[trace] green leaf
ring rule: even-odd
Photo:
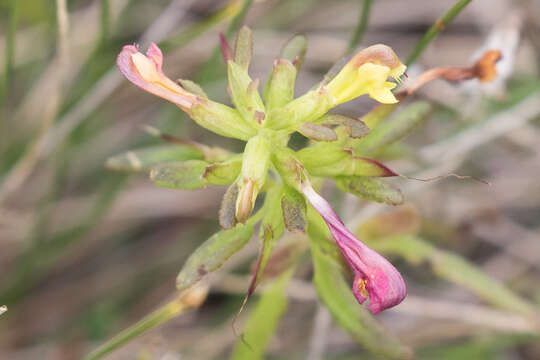
[[[226,230],[231,228],[235,226],[237,222],[236,217],[236,204],[238,196],[239,189],[237,183],[233,183],[227,190],[224,195],[222,199],[221,205],[219,211],[219,222],[222,228]]]
[[[244,67],[231,60],[228,63],[228,76],[230,93],[232,101],[238,111],[246,122],[253,123],[259,120],[262,122],[261,115],[264,119],[265,109],[263,102],[258,91],[259,79],[252,80]]]
[[[207,182],[201,177],[205,170],[210,164],[204,161],[198,160],[190,160],[185,162],[163,163],[156,164],[151,167],[150,176],[151,179],[157,186],[172,189],[186,189],[190,190],[195,189],[199,189],[205,186]]]
[[[203,153],[199,150],[189,146],[177,144],[173,145],[165,145],[153,146],[126,152],[109,158],[106,163],[107,169],[118,171],[132,171],[136,172],[141,171],[148,171],[151,165],[162,162],[170,162],[192,160],[203,160]]]
[[[384,203],[391,205],[398,205],[402,204],[404,200],[401,191],[387,184],[381,180],[374,178],[361,176],[353,177],[343,177],[345,176],[335,178],[335,182],[338,188],[345,192],[347,192],[368,200]]]
[[[296,35],[285,43],[280,53],[280,58],[285,59],[291,62],[296,68],[297,72],[299,71],[304,61],[307,50],[307,38],[302,35]]]
[[[358,142],[357,150],[361,150],[363,152],[369,152],[381,147],[391,144],[399,140],[405,136],[417,125],[422,121],[431,109],[430,103],[419,101],[409,105],[404,109],[397,113],[388,120],[373,128],[370,134]],[[366,122],[367,120],[363,118],[362,120]]]
[[[247,71],[253,54],[253,35],[251,30],[248,26],[243,26],[238,32],[235,44],[234,55],[234,60],[236,63]]]
[[[303,135],[308,138],[317,141],[321,141],[330,142],[335,141],[339,138],[334,130],[327,126],[317,124],[310,122],[305,122],[299,125],[297,130]]]
[[[290,61],[282,59],[277,59],[274,63],[271,73],[266,83],[263,91],[266,108],[269,111],[274,108],[281,108],[294,99],[294,89],[297,72],[295,67]]]
[[[239,339],[235,344],[230,360],[253,360],[262,359],[269,342],[278,327],[279,322],[287,307],[287,298],[285,292],[288,282],[292,275],[292,269],[281,275],[279,279],[268,286],[258,302],[254,310],[251,314],[245,326],[243,338]]]
[[[252,236],[254,223],[249,222],[245,225],[239,224],[229,230],[222,230],[213,235],[201,245],[190,255],[179,274],[176,280],[176,285],[178,290],[186,289],[200,280],[207,274],[214,271],[222,266],[225,261],[238,251],[243,248]]]
[[[288,231],[295,233],[305,233],[307,221],[306,220],[306,202],[303,196],[293,188],[289,186],[285,186],[282,198],[281,199],[281,208],[282,208],[284,224]]]
[[[180,83],[183,88],[189,92],[199,96],[203,98],[208,99],[208,97],[200,85],[193,81],[185,79],[178,79],[177,81]]]
[[[492,278],[480,269],[461,256],[450,252],[438,249],[420,238],[412,236],[395,236],[368,242],[375,251],[402,257],[413,265],[418,265],[423,262],[427,262],[437,276],[466,288],[487,302],[501,309],[528,315],[535,313],[534,307],[510,290],[503,284]]]
[[[201,177],[208,183],[216,185],[229,185],[233,183],[237,178],[240,172],[242,164],[242,155],[236,155],[224,161],[211,164],[206,167]]]
[[[328,309],[336,322],[356,341],[364,346],[367,350],[384,358],[393,359],[402,359],[410,356],[410,350],[402,345],[380,325],[370,313],[357,302],[352,293],[351,287],[343,278],[341,265],[325,252],[319,242],[328,242],[327,238],[320,238],[318,234],[312,231],[312,225],[317,226],[310,222],[309,230],[314,268],[314,283],[319,297]]]

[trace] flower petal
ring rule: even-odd
[[[406,286],[402,277],[395,267],[383,257],[359,240],[348,230],[327,201],[318,194],[308,183],[304,183],[301,189],[303,193],[327,224],[343,255],[354,273],[353,293],[361,305],[369,297],[369,304],[367,308],[374,314],[398,304],[406,297]]]
[[[185,111],[189,111],[194,102],[197,101],[197,96],[186,91],[179,85],[167,77],[162,71],[162,64],[163,56],[161,51],[156,44],[151,43],[146,56],[139,52],[137,45],[130,45],[124,46],[117,58],[117,66],[124,76],[130,81],[144,90],[170,101],[174,103]]]

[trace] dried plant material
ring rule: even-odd
[[[455,82],[466,80],[477,79],[481,82],[490,82],[495,78],[497,73],[495,67],[496,62],[501,58],[501,52],[498,50],[487,50],[484,54],[473,66],[467,67],[441,67],[431,69],[423,73],[415,80],[413,82],[405,92],[405,95],[410,95],[429,82],[436,79],[443,79],[448,81]]]

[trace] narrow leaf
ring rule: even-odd
[[[235,181],[239,175],[242,164],[242,156],[237,156],[230,157],[230,159],[220,162],[211,164],[207,166],[201,176],[207,183],[217,185],[229,185]]]
[[[239,65],[246,70],[248,69],[252,56],[253,52],[253,35],[251,30],[248,26],[243,26],[238,32],[235,44],[234,55],[234,61]]]
[[[321,123],[326,124],[341,125],[345,127],[350,137],[357,139],[362,138],[366,136],[370,133],[370,128],[360,120],[352,117],[342,115],[334,114],[329,114],[322,117],[320,121]]]
[[[345,192],[347,192],[368,200],[384,203],[391,205],[398,205],[402,204],[404,200],[401,191],[387,184],[381,180],[374,178],[362,176],[350,177],[341,176],[334,179],[338,188]]]
[[[281,204],[284,223],[287,230],[294,233],[305,233],[306,229],[306,203],[304,197],[292,187],[286,186],[281,199]]]
[[[251,237],[253,233],[253,224],[249,223],[245,225],[240,224],[229,230],[222,230],[213,235],[201,245],[190,255],[179,274],[176,280],[176,285],[178,290],[186,289],[197,282],[209,273],[214,271],[222,266],[225,261],[238,251],[244,247]]]
[[[285,290],[292,273],[292,269],[285,273],[276,281],[267,287],[245,325],[244,336],[236,342],[230,360],[255,360],[262,359],[269,342],[276,331],[280,320],[287,308],[287,298],[285,294]]]
[[[157,186],[172,189],[189,189],[187,190],[198,189],[203,187],[207,184],[202,177],[202,175],[209,164],[208,162],[197,160],[190,160],[185,162],[163,163],[156,164],[151,167],[150,176],[151,179]]]
[[[235,226],[237,222],[236,217],[236,204],[239,190],[237,183],[233,183],[227,190],[224,195],[221,204],[219,212],[219,222],[222,228],[226,230],[231,228]]]
[[[173,162],[191,160],[203,160],[203,153],[199,150],[189,146],[188,145],[165,145],[153,146],[126,152],[109,158],[106,163],[107,169],[118,171],[148,171],[151,165],[162,162]]]
[[[298,132],[310,139],[318,141],[322,141],[329,142],[336,141],[338,138],[336,132],[329,127],[322,125],[315,124],[311,122],[303,122],[298,128]]]

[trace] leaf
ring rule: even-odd
[[[281,199],[281,205],[284,223],[287,230],[294,233],[305,233],[306,229],[306,202],[303,196],[293,188],[289,186],[285,186],[282,198]]]
[[[313,140],[329,142],[336,141],[338,137],[334,130],[327,126],[317,124],[310,122],[303,122],[298,128],[298,132],[299,132],[306,137]]]
[[[328,242],[327,238],[320,238],[311,230],[312,222],[309,228],[312,254],[314,265],[314,283],[319,297],[328,309],[336,322],[356,341],[364,346],[367,350],[384,358],[395,359],[401,359],[410,357],[410,350],[403,346],[378,323],[370,313],[357,302],[352,293],[351,287],[345,280],[341,272],[341,265],[323,252],[319,242]]]
[[[207,95],[204,91],[201,86],[193,81],[185,79],[178,79],[177,81],[180,83],[183,88],[189,92],[199,96],[203,98],[208,99]]]
[[[368,200],[384,203],[391,205],[398,205],[402,204],[404,200],[401,191],[393,187],[378,179],[364,176],[350,177],[341,176],[335,178],[335,182],[338,188],[343,191]]]
[[[151,179],[157,186],[172,189],[186,189],[190,190],[195,189],[199,189],[205,186],[206,182],[202,177],[202,175],[209,164],[208,162],[197,160],[190,160],[185,162],[163,163],[156,164],[151,167],[150,176]]]
[[[285,43],[280,53],[280,58],[285,59],[291,62],[295,66],[298,74],[304,61],[307,50],[307,38],[302,35],[296,35]]]
[[[219,222],[222,228],[226,230],[231,228],[235,226],[237,222],[236,217],[236,204],[239,190],[237,183],[233,183],[227,190],[224,195],[222,199],[221,205],[219,211]]]
[[[405,136],[417,125],[422,121],[431,109],[430,103],[419,101],[411,104],[393,116],[388,120],[373,128],[370,135],[360,140],[356,149],[365,152],[369,152],[399,140]]]
[[[287,298],[285,294],[285,290],[289,280],[293,274],[291,269],[282,275],[274,282],[267,287],[250,316],[245,326],[243,337],[236,342],[230,360],[253,360],[262,359],[269,342],[278,327],[279,322],[287,307]]]
[[[248,222],[246,225],[239,224],[229,230],[222,230],[213,235],[196,249],[189,257],[185,263],[176,280],[176,285],[178,290],[184,290],[197,282],[209,273],[214,271],[221,267],[225,261],[238,251],[244,247],[251,237],[253,233],[253,223]]]
[[[394,236],[367,242],[372,248],[385,254],[400,256],[413,265],[418,265],[423,262],[429,263],[434,274],[446,280],[450,281],[466,288],[487,302],[501,309],[523,314],[530,315],[535,313],[534,307],[510,290],[503,284],[492,278],[467,260],[459,255],[446,251],[438,249],[420,238],[412,236]]]
[[[251,30],[248,26],[243,26],[238,32],[235,44],[234,55],[234,61],[239,65],[246,70],[248,69],[253,53],[253,35]]]
[[[290,61],[282,59],[274,60],[272,71],[264,87],[263,93],[266,107],[268,111],[275,108],[281,108],[294,99],[294,89],[297,72],[295,67]]]
[[[324,124],[340,125],[345,127],[349,136],[356,139],[362,138],[366,136],[370,133],[370,128],[360,120],[352,117],[336,114],[328,114],[324,116],[319,120]]]
[[[107,169],[117,171],[132,171],[136,172],[141,171],[148,171],[151,165],[162,162],[168,162],[192,160],[199,160],[203,159],[203,152],[190,146],[174,144],[176,145],[161,145],[148,147],[127,152],[109,158],[106,162]]]
[[[236,155],[224,161],[211,164],[207,166],[201,176],[207,183],[217,185],[229,185],[233,183],[237,178],[240,172],[242,164],[242,155]]]

